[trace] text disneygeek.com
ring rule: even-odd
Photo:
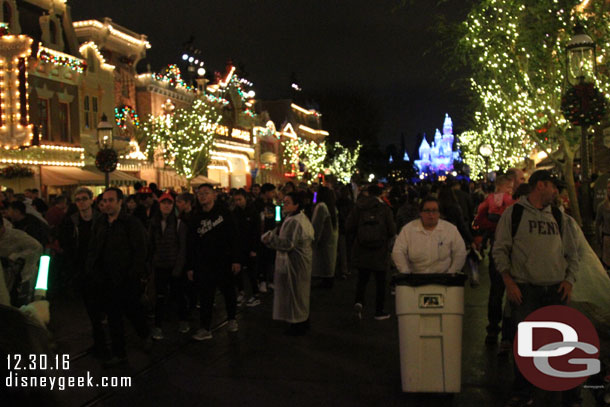
[[[31,354],[27,355],[13,354],[7,355],[7,368],[8,374],[5,379],[4,383],[6,388],[19,389],[36,388],[54,390],[63,390],[67,388],[76,388],[93,387],[112,388],[131,387],[131,377],[104,376],[98,379],[94,378],[88,370],[85,375],[77,376],[60,375],[66,373],[70,368],[70,356],[66,354],[49,356],[42,354]]]
[[[5,381],[6,388],[22,389],[29,388],[37,388],[62,391],[68,388],[99,387],[110,387],[114,388],[125,387],[131,387],[131,377],[109,377],[103,376],[99,380],[95,380],[88,370],[85,376],[25,376],[15,372],[10,372]]]

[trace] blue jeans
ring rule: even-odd
[[[562,293],[558,293],[559,284],[544,286],[540,286],[529,284],[523,284],[519,283],[518,285],[522,295],[522,304],[511,303],[511,310],[512,326],[516,328],[520,322],[524,321],[528,315],[540,308],[552,305],[566,305],[565,301],[561,299]],[[513,387],[514,394],[523,398],[528,398],[532,396],[533,392],[533,386],[521,373],[514,362],[514,369],[515,379]],[[580,393],[580,386],[576,388],[562,392],[562,405],[568,406],[574,403],[581,402]]]

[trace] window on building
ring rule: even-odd
[[[98,98],[96,97],[92,97],[92,117],[91,122],[93,127],[96,127],[99,120],[98,113]]]
[[[12,13],[12,9],[8,1],[5,1],[2,6],[3,16],[3,22],[11,24]]]
[[[122,96],[128,98],[130,97],[130,92],[129,85],[128,81],[124,80],[122,84]]]
[[[95,64],[95,60],[93,56],[93,53],[90,48],[87,54],[87,71],[91,73],[93,73],[96,71]]]
[[[49,109],[49,99],[38,98],[37,102],[38,112],[38,116],[39,120],[38,123],[39,139],[41,140],[50,141],[50,134],[49,130],[50,126],[49,118],[50,120]]]
[[[89,129],[91,124],[90,109],[90,103],[89,96],[84,96],[83,108],[84,114],[84,123],[85,129]]]
[[[49,22],[49,28],[50,38],[53,43],[56,44],[58,43],[57,38],[57,27],[55,21],[51,20]]]
[[[59,105],[59,115],[58,113],[59,127],[60,141],[65,142],[72,142],[70,133],[69,118],[69,104],[60,102]]]

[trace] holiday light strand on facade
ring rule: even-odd
[[[150,43],[146,40],[140,39],[125,33],[120,30],[115,28],[112,24],[107,23],[103,23],[99,21],[95,20],[86,20],[82,21],[78,21],[73,23],[74,28],[90,27],[94,27],[100,29],[106,28],[111,34],[133,45],[145,47],[146,49],[150,49],[151,47]],[[143,35],[142,38],[146,38]]]
[[[183,79],[180,70],[176,64],[172,64],[167,66],[162,74],[153,74],[153,78],[158,81],[167,83],[171,86],[184,89],[190,91],[195,91],[196,88],[187,84]]]
[[[315,110],[313,109],[307,110],[293,103],[291,104],[291,108],[302,113],[306,115],[312,115],[315,117],[321,117],[321,114]]]
[[[115,119],[117,126],[124,130],[127,128],[127,117],[129,116],[132,124],[137,128],[140,126],[139,118],[135,110],[129,106],[126,105],[120,108],[115,108]]]
[[[86,68],[86,62],[82,59],[42,46],[42,43],[39,43],[39,47],[37,55],[37,58],[43,62],[66,67],[79,73],[83,73]]]
[[[107,63],[105,59],[99,50],[98,46],[93,41],[89,41],[89,42],[84,43],[80,46],[79,51],[84,56],[84,52],[88,49],[92,49],[100,61],[100,66],[104,69],[111,71],[115,70],[115,66]]]

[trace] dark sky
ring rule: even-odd
[[[74,20],[109,17],[115,22],[138,33],[146,34],[152,46],[147,58],[155,71],[170,63],[180,62],[181,46],[191,35],[195,36],[195,45],[203,51],[207,71],[223,71],[227,58],[244,65],[258,97],[265,99],[279,98],[287,93],[291,71],[295,72],[304,90],[315,94],[330,90],[339,91],[347,89],[365,95],[379,107],[382,117],[378,136],[381,144],[400,143],[400,133],[414,140],[416,133],[426,132],[430,138],[436,128],[442,128],[445,111],[454,119],[454,129],[464,125],[464,111],[465,99],[449,88],[457,74],[447,75],[445,68],[449,58],[438,44],[439,36],[434,28],[436,15],[443,14],[454,20],[465,16],[467,0],[450,0],[438,7],[436,0],[414,0],[402,8],[400,0],[204,0],[199,1],[121,0],[69,0]]]

